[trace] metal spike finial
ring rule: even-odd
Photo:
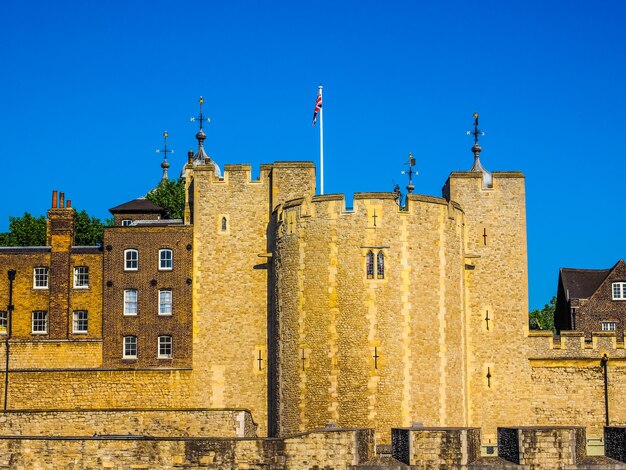
[[[199,115],[190,119],[191,122],[199,122],[199,132],[203,132],[203,123],[207,121],[207,123],[211,121],[210,118],[204,116],[202,109],[204,101],[203,97],[201,95],[198,101],[200,106],[200,110]]]
[[[163,135],[164,139],[164,144],[163,149],[157,149],[155,153],[162,153],[164,158],[161,166],[163,170],[162,181],[168,180],[167,171],[170,165],[167,161],[167,153],[174,153],[174,149],[168,149],[167,144],[167,139],[169,135],[167,131],[164,131]]]

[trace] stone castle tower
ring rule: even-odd
[[[409,194],[405,207],[398,204],[393,193],[356,193],[353,209],[347,209],[343,195],[315,196],[315,167],[309,162],[282,162],[262,166],[259,179],[252,181],[250,165],[225,165],[223,177],[203,151],[199,137],[201,159],[191,159],[185,170],[188,193],[187,219],[194,224],[193,367],[197,388],[205,390],[204,404],[214,407],[249,407],[264,433],[284,435],[327,425],[373,427],[385,434],[389,428],[418,422],[433,426],[494,426],[514,411],[506,407],[512,392],[506,377],[519,369],[519,361],[510,361],[511,355],[523,353],[527,328],[527,277],[524,178],[520,172],[489,173],[480,166],[478,143],[473,149],[477,161],[470,171],[452,173],[444,186],[442,198]]]

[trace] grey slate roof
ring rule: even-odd
[[[612,269],[587,269],[561,268],[560,271],[562,284],[567,297],[570,299],[576,298],[581,299],[589,298],[596,290]]]
[[[109,210],[112,214],[119,213],[165,213],[165,209],[155,204],[151,201],[145,198],[140,197],[110,209]]]

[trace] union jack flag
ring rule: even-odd
[[[318,96],[316,102],[312,123],[313,127],[316,123],[317,117],[322,107],[322,92],[321,87],[318,91]]]

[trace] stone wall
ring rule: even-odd
[[[585,341],[584,332],[562,332],[560,338],[555,337],[549,332],[533,332],[528,339],[529,350],[528,355],[531,371],[529,395],[530,417],[528,424],[535,425],[568,425],[572,423],[582,426],[586,426],[588,435],[602,437],[605,418],[604,377],[600,361],[605,353],[609,359],[607,367],[609,412],[610,425],[621,425],[626,422],[626,396],[623,385],[626,381],[626,353],[622,336],[618,339],[615,332],[594,333],[590,341]]]
[[[118,470],[135,469],[158,469],[168,470],[182,467],[190,470],[204,468],[229,470],[234,468],[247,469],[261,468],[269,470],[316,470],[322,468],[330,470],[347,470],[349,466],[361,463],[374,455],[374,439],[372,430],[335,430],[315,432],[285,439],[200,439],[186,438],[174,439],[162,438],[148,439],[126,438],[8,438],[0,437],[0,468],[25,469],[37,468],[42,470],[64,468],[86,469],[101,468]]]
[[[128,371],[106,370],[75,370],[67,369],[52,371],[11,371],[9,375],[8,410],[89,409],[104,409],[108,408],[119,409],[175,409],[194,408],[190,404],[196,401],[196,391],[191,388],[191,370],[146,370]],[[0,374],[0,396],[4,396],[4,374]]]
[[[498,453],[501,458],[520,465],[527,465],[531,468],[562,468],[569,465],[573,466],[581,462],[586,456],[586,436],[584,427],[523,427],[519,428],[498,428],[498,434],[499,438]]]
[[[481,437],[479,428],[393,428],[392,433],[392,454],[394,458],[408,465],[414,465],[420,468],[453,468],[458,469],[465,468],[480,456]]]
[[[245,410],[110,410],[85,411],[67,410],[39,411],[10,411],[0,415],[0,436],[60,437],[128,435],[154,437],[256,437],[256,426],[250,413]]]
[[[343,195],[327,195],[287,202],[277,213],[277,244],[273,259],[277,282],[279,331],[280,431],[282,435],[314,428],[333,422],[340,426],[375,427],[382,442],[388,442],[390,427],[421,421],[428,425],[463,425],[466,419],[464,318],[462,297],[463,259],[462,211],[443,199],[411,195],[407,211],[399,208],[392,193],[355,194],[354,209],[346,211]],[[366,261],[369,251],[375,258],[384,255],[384,274],[376,271],[370,280],[366,272]]]

